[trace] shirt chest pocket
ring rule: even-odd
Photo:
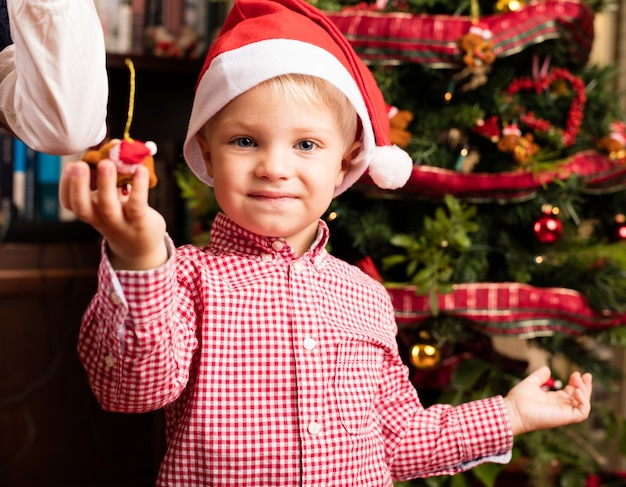
[[[378,391],[383,361],[382,350],[374,345],[366,342],[358,341],[348,341],[339,344],[335,378],[335,389],[340,420],[347,432],[354,435],[360,435],[370,432],[373,427],[372,416],[375,398]]]

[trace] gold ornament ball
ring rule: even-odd
[[[494,9],[496,13],[501,13],[514,12],[520,9],[524,5],[523,1],[519,0],[499,0],[496,4]]]
[[[412,365],[419,369],[428,369],[437,365],[441,358],[441,353],[439,349],[432,344],[426,343],[417,343],[412,346],[410,350],[410,361]]]

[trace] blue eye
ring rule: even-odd
[[[234,138],[233,143],[239,147],[246,148],[252,147],[255,145],[252,139],[251,139],[247,137],[239,137],[235,139]]]
[[[309,140],[300,141],[297,145],[300,150],[306,151],[310,151],[314,150],[317,146],[318,145]]]

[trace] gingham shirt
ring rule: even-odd
[[[162,463],[157,486],[203,486],[392,486],[391,480],[458,472],[486,460],[508,462],[513,439],[501,396],[456,407],[441,405],[423,409],[398,352],[393,311],[385,289],[358,269],[328,254],[324,248],[329,234],[323,221],[316,242],[300,259],[284,241],[251,234],[220,214],[213,224],[211,245],[202,250],[188,245],[175,250],[169,242],[172,256],[163,267],[149,271],[113,271],[104,252],[99,272],[99,288],[83,319],[78,349],[97,397],[105,409],[131,413],[166,408],[168,450]]]

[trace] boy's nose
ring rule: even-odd
[[[266,150],[261,152],[256,169],[256,175],[261,178],[273,180],[281,179],[289,177],[291,170],[288,158],[284,151],[277,149],[273,149],[271,150]]]

